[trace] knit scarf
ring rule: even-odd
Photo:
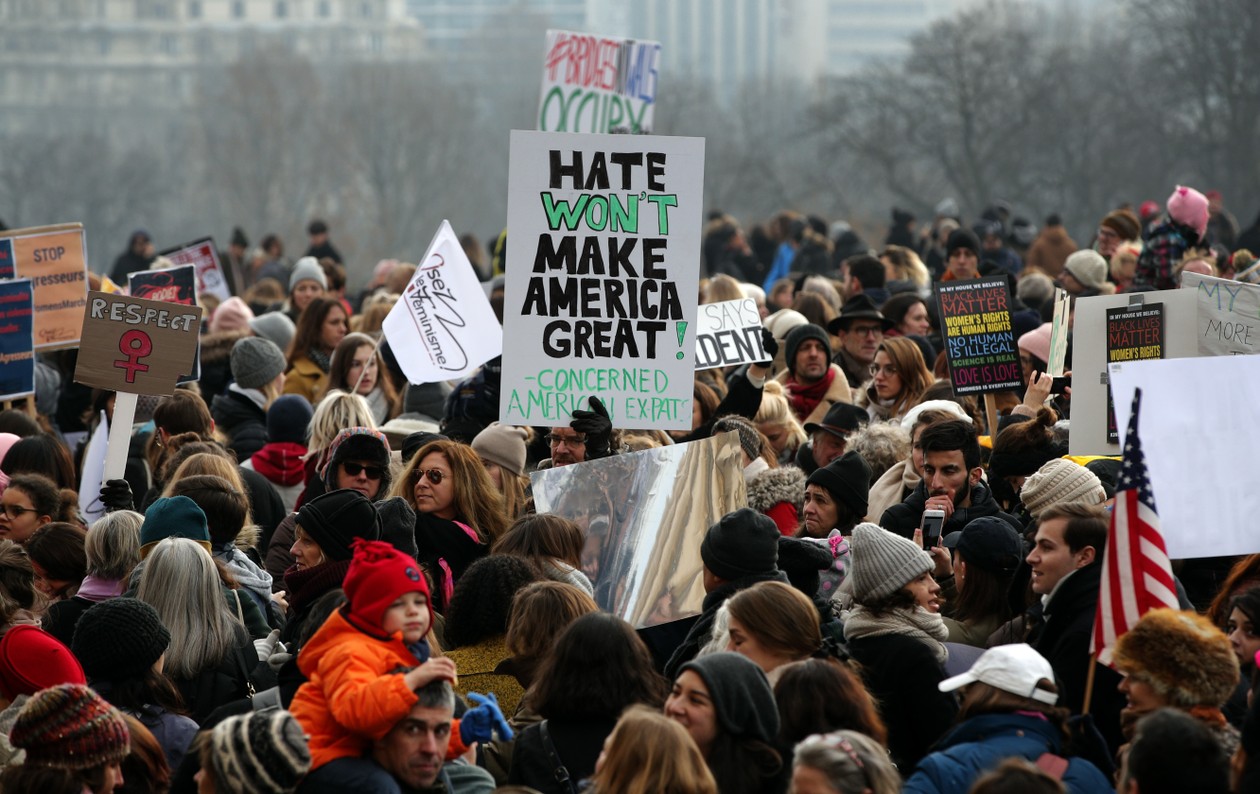
[[[862,604],[856,603],[842,613],[846,641],[867,637],[885,636],[894,634],[911,637],[928,645],[939,663],[945,665],[949,653],[943,643],[948,638],[948,630],[940,614],[931,612],[920,606],[892,609],[877,616]]]
[[[837,374],[837,369],[828,367],[825,376],[815,383],[810,385],[806,385],[797,380],[795,374],[789,374],[785,383],[789,397],[789,401],[794,413],[798,416],[808,416],[819,404],[830,388]]]
[[[102,579],[90,574],[84,578],[80,587],[76,594],[80,598],[95,604],[121,595],[126,591],[125,581],[117,580]]]
[[[389,402],[384,392],[383,388],[378,385],[365,397],[371,411],[378,425],[382,425],[388,421],[390,407]]]
[[[330,372],[330,356],[316,348],[311,348],[308,352],[308,358],[320,368],[325,373]]]
[[[290,608],[290,616],[299,613],[305,607],[328,591],[341,588],[350,565],[350,560],[328,561],[310,568],[300,570],[294,565],[287,569],[284,576]]]

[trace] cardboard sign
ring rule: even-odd
[[[749,298],[700,305],[698,309],[696,363],[696,369],[700,370],[769,360],[761,344],[761,317],[755,301]]]
[[[1073,455],[1119,455],[1119,442],[1108,442],[1107,428],[1110,418],[1108,413],[1107,310],[1141,302],[1162,303],[1164,316],[1164,359],[1198,356],[1195,332],[1196,298],[1192,290],[1176,289],[1132,294],[1106,295],[1078,299],[1075,303],[1073,330],[1075,341],[1072,366],[1071,420],[1069,424],[1069,453]],[[1118,412],[1120,396],[1113,394],[1117,409],[1116,420],[1120,429],[1126,427]]]
[[[35,366],[33,292],[30,279],[0,281],[0,400],[11,400],[35,394],[34,374]]]
[[[1055,288],[1055,300],[1052,319],[1052,327],[1050,341],[1050,357],[1047,363],[1048,374],[1057,377],[1065,375],[1065,369],[1068,335],[1070,328],[1071,302],[1066,291],[1060,288]]]
[[[449,223],[444,220],[421,260],[411,281],[384,321],[382,329],[403,371],[411,383],[420,384],[465,377],[486,361],[502,354],[502,330],[474,269]]]
[[[1217,356],[1116,363],[1109,370],[1119,424],[1127,426],[1134,388],[1143,389],[1139,430],[1161,529],[1170,558],[1178,559],[1252,554],[1260,551],[1260,533],[1256,532],[1256,518],[1260,513],[1260,489],[1251,486],[1255,452],[1260,446],[1260,405],[1254,397],[1260,390],[1260,356]],[[1168,342],[1172,345],[1177,329],[1170,324]]]
[[[1222,279],[1191,272],[1181,274],[1181,288],[1195,291],[1198,303],[1197,337],[1199,354],[1207,356],[1230,355],[1247,355],[1260,353],[1260,286],[1232,280]]]
[[[160,253],[176,265],[191,265],[194,269],[197,295],[210,294],[222,301],[232,297],[232,293],[218,257],[218,253],[210,236],[164,251]]]
[[[197,282],[195,265],[187,264],[160,270],[138,271],[129,274],[129,291],[132,296],[141,298],[188,306],[196,305]],[[192,358],[183,373],[179,383],[197,381],[200,377],[199,339]]]
[[[661,47],[659,42],[615,38],[558,30],[548,30],[537,128],[542,131],[596,133],[650,133],[652,129]]]
[[[588,396],[599,396],[617,428],[691,429],[704,154],[703,139],[612,135],[583,135],[512,131],[509,176],[509,238],[505,293],[501,422],[513,425],[565,425],[574,409],[588,409]]]
[[[84,310],[86,303],[88,266],[84,231],[80,223],[10,230],[0,233],[0,278],[29,278],[33,292],[35,348],[37,352],[74,347],[79,344]]]
[[[201,307],[181,305],[92,291],[89,296],[82,343],[75,373],[75,381],[95,388],[163,397],[172,393],[180,376],[186,374],[196,349],[202,313]]]
[[[980,394],[1019,389],[1023,386],[1022,371],[1011,320],[1009,287],[1005,279],[998,277],[961,281],[939,282],[935,285],[952,385],[955,395]]]
[[[1147,303],[1106,309],[1106,325],[1107,359],[1109,363],[1163,358],[1165,331],[1163,303]],[[1119,432],[1115,420],[1113,396],[1108,388],[1108,413],[1107,440],[1109,444],[1119,443]]]

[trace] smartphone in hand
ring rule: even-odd
[[[929,550],[938,545],[945,521],[944,511],[937,509],[924,509],[922,517],[921,526],[924,550]]]

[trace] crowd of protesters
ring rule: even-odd
[[[1071,392],[1053,393],[1049,349],[1055,285],[1077,297],[1175,287],[1184,270],[1256,282],[1255,228],[1240,232],[1218,195],[1178,186],[1165,202],[1109,210],[1081,248],[1053,215],[1040,231],[999,203],[968,224],[948,199],[926,225],[898,209],[882,249],[870,248],[849,225],[787,211],[754,228],[713,212],[704,228],[702,303],[751,297],[762,310],[766,363],[697,372],[690,433],[616,428],[597,398],[558,428],[499,424],[500,360],[457,383],[408,384],[380,327],[416,266],[384,259],[361,294],[346,293],[346,269],[323,221],[311,222],[309,251],[292,263],[274,234],[253,251],[239,228],[221,258],[237,296],[219,303],[203,295],[202,380],[138,405],[124,476],[80,495],[90,432],[113,412],[114,395],[74,384],[75,350],[40,356],[35,398],[0,415],[0,792],[500,792],[891,794],[895,792],[1260,792],[1260,707],[1251,696],[1260,650],[1260,555],[1175,562],[1180,608],[1150,611],[1119,641],[1109,666],[1095,663],[1089,648],[1120,461],[1066,454]],[[698,615],[666,626],[637,628],[597,607],[601,568],[590,550],[609,520],[595,504],[582,522],[533,510],[529,473],[732,432],[741,452],[747,501],[696,537],[705,596]],[[1026,388],[998,396],[994,427],[975,398],[953,394],[932,284],[984,275],[1006,277]],[[111,276],[162,266],[147,232],[135,232]],[[472,237],[464,242],[476,266],[501,273],[502,235],[492,264]],[[924,541],[926,510],[944,515],[940,539]],[[487,289],[501,318],[503,277]]]

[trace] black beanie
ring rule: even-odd
[[[401,552],[413,558],[418,556],[418,548],[415,536],[416,513],[412,506],[401,496],[378,500],[375,504],[381,527],[381,540],[388,543]]]
[[[829,337],[826,330],[817,325],[808,323],[798,326],[789,332],[785,340],[785,363],[788,371],[794,375],[795,358],[799,347],[805,340],[812,339],[820,341],[827,353],[827,357],[830,362],[832,355]]]
[[[118,682],[138,677],[151,668],[167,649],[171,638],[155,609],[149,603],[128,597],[116,597],[97,603],[82,613],[75,627],[71,643],[71,651],[78,659],[89,681],[93,683],[99,681]]]
[[[826,546],[812,539],[788,537],[781,537],[778,542],[778,568],[786,574],[791,585],[812,600],[817,596],[821,584],[820,573],[832,565],[834,558]]]
[[[347,561],[352,559],[351,545],[355,539],[379,540],[381,536],[380,519],[373,504],[359,492],[351,489],[342,489],[323,494],[304,505],[298,513],[296,522],[319,546],[328,561]]]
[[[767,742],[773,742],[779,733],[779,716],[771,688],[764,672],[748,658],[734,652],[720,652],[700,657],[682,666],[680,672],[691,670],[701,677],[707,687],[719,723],[724,731],[740,739],[751,739]]]
[[[960,228],[952,231],[947,239],[946,248],[946,259],[947,261],[955,250],[962,248],[972,251],[979,260],[981,253],[981,248],[979,238],[969,229]]]
[[[442,440],[447,440],[448,436],[441,434],[421,431],[410,434],[403,441],[401,447],[401,457],[402,463],[405,467],[420,449],[424,446],[433,441]]]
[[[777,572],[778,540],[781,535],[774,521],[767,516],[749,508],[741,508],[724,516],[707,530],[701,545],[701,557],[708,570],[722,579],[732,581],[753,575]]]
[[[860,454],[855,451],[850,451],[825,466],[814,471],[807,480],[807,485],[812,484],[818,485],[826,489],[836,501],[843,504],[860,520],[864,518],[868,509],[869,490],[872,471]]]

